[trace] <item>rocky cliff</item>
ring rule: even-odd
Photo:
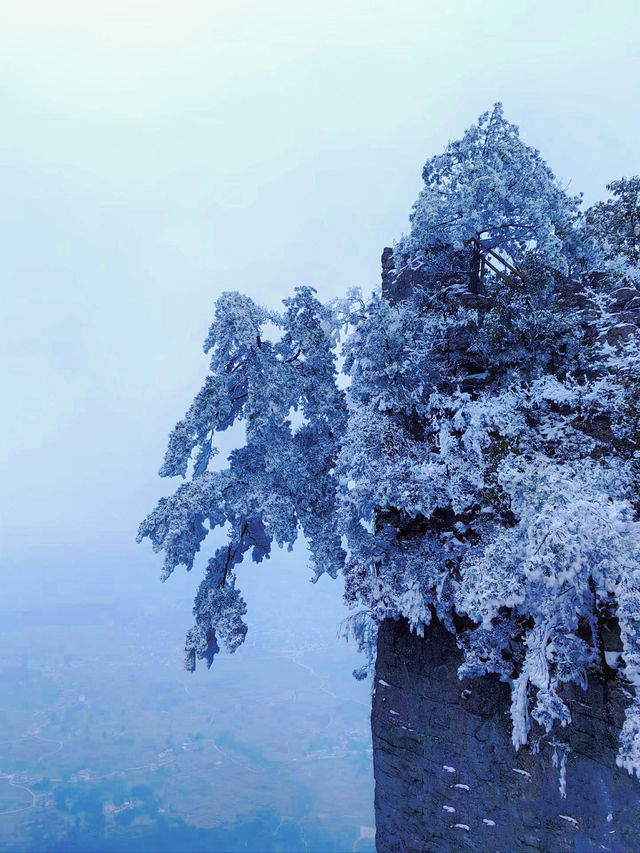
[[[553,762],[553,749],[541,730],[530,732],[533,749],[523,748],[516,753],[511,743],[508,687],[493,676],[459,680],[456,671],[463,658],[452,635],[435,619],[422,638],[411,632],[405,620],[387,620],[380,625],[372,710],[377,848],[380,853],[412,853],[416,851],[491,851],[510,853],[517,851],[640,851],[640,782],[616,766],[617,738],[628,696],[622,684],[593,678],[585,692],[575,688],[571,708],[577,708],[570,735],[557,734],[558,741],[567,741],[571,751],[556,747],[557,767]],[[560,794],[562,756],[566,754],[566,798]]]

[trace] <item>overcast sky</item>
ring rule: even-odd
[[[2,100],[0,260],[3,292],[0,342],[4,380],[2,430],[2,546],[4,570],[32,583],[64,562],[89,580],[112,562],[141,559],[152,583],[160,568],[148,545],[133,545],[137,523],[171,484],[156,478],[168,432],[199,388],[208,363],[201,349],[217,295],[235,288],[273,306],[297,284],[310,283],[327,299],[356,284],[368,290],[378,285],[380,251],[405,229],[409,209],[419,190],[422,164],[499,99],[527,142],[537,147],[563,182],[590,202],[602,196],[610,179],[639,172],[640,15],[638,1],[454,0],[303,0],[3,0],[0,31],[0,96]]]

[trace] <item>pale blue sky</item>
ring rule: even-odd
[[[104,572],[110,556],[126,569],[138,521],[171,484],[156,478],[168,431],[200,386],[207,365],[201,347],[218,293],[236,288],[273,305],[298,283],[309,283],[328,298],[355,284],[369,290],[378,284],[380,251],[404,230],[410,206],[419,191],[421,166],[496,100],[572,191],[583,190],[589,202],[603,195],[606,182],[638,171],[640,23],[637,0],[468,2],[292,0],[170,0],[3,0],[0,33],[0,94],[3,120],[0,138],[1,216],[3,419],[2,546],[6,573],[17,571],[34,584],[56,564],[78,572],[72,557],[83,552],[82,577]],[[160,567],[145,543],[142,569],[151,584]]]

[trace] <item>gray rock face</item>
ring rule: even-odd
[[[460,285],[466,288],[469,283],[469,273],[472,253],[468,250],[453,253],[449,247],[434,247],[420,257],[397,259],[390,247],[385,247],[381,257],[382,279],[382,294],[392,305],[407,298],[416,290],[431,290],[435,284],[439,287]]]
[[[555,737],[570,744],[567,763],[566,799],[560,796],[559,769],[552,766],[552,749],[543,730],[531,729],[530,743],[540,737],[540,751],[535,755],[526,747],[515,752],[511,743],[509,688],[495,677],[459,680],[456,673],[462,657],[453,637],[435,620],[422,639],[410,632],[407,621],[387,620],[380,626],[372,711],[377,849],[381,853],[412,853],[416,851],[488,851],[504,853],[519,851],[640,851],[640,782],[616,766],[617,738],[628,697],[622,685],[593,678],[585,693],[577,688],[566,693],[574,716],[571,731],[560,730]]]

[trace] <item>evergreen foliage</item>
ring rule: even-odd
[[[187,666],[193,669],[197,657],[210,664],[220,641],[232,652],[244,638],[244,603],[236,585],[236,568],[248,550],[257,562],[268,556],[272,542],[291,546],[301,528],[309,544],[315,574],[344,572],[346,603],[355,610],[347,626],[370,649],[380,619],[405,617],[420,635],[435,615],[454,633],[465,658],[459,675],[495,673],[512,687],[513,745],[525,745],[533,722],[550,733],[571,723],[571,708],[563,700],[563,684],[585,684],[591,674],[624,681],[632,698],[621,735],[620,764],[640,776],[640,432],[638,420],[640,357],[638,177],[611,183],[612,197],[582,214],[579,199],[568,197],[536,150],[525,145],[498,105],[441,154],[426,162],[423,187],[411,217],[411,230],[395,247],[384,293],[365,300],[356,292],[323,306],[310,288],[298,288],[280,313],[269,312],[236,293],[222,295],[204,348],[211,353],[211,372],[185,417],[172,432],[161,475],[187,477],[171,498],[163,499],[139,528],[165,556],[164,579],[181,563],[189,569],[209,530],[226,524],[230,541],[210,558],[195,601],[195,625],[187,637]],[[211,471],[214,435],[239,420],[244,424],[247,442],[231,454],[227,469]],[[348,388],[339,387],[335,353],[341,336]],[[607,648],[604,636],[619,637],[619,655]]]

